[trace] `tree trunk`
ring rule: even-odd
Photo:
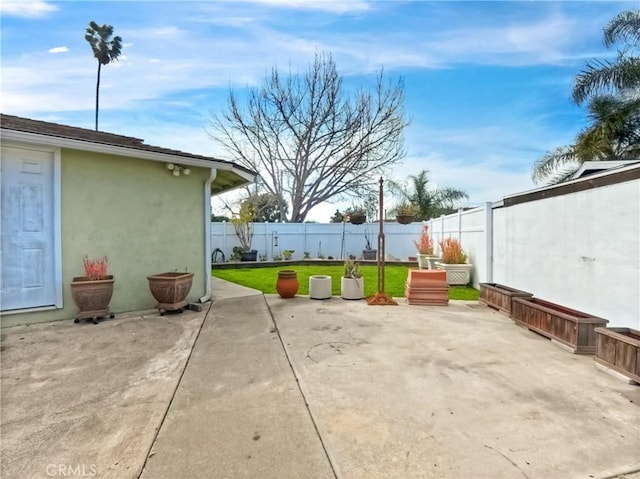
[[[95,123],[95,130],[98,131],[98,121],[99,99],[99,92],[100,80],[101,64],[99,61],[98,64],[97,80],[96,89],[96,102]]]

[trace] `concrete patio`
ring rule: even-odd
[[[592,357],[572,355],[536,334],[516,326],[509,318],[476,303],[452,302],[449,307],[399,306],[371,306],[334,297],[320,302],[301,297],[285,300],[214,279],[215,300],[209,310],[160,317],[154,310],[117,316],[96,326],[68,321],[2,330],[2,371],[1,456],[2,478],[85,477],[118,478],[432,478],[640,478],[640,389],[596,368]]]

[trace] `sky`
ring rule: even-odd
[[[6,114],[94,129],[97,62],[83,36],[90,20],[114,26],[114,34],[123,37],[123,51],[117,62],[102,67],[99,118],[100,130],[144,139],[145,143],[229,160],[227,153],[210,137],[212,115],[223,110],[230,88],[242,97],[249,89],[259,87],[274,66],[284,71],[306,72],[316,52],[330,52],[347,86],[372,88],[376,74],[382,67],[388,80],[404,79],[405,86],[405,112],[410,123],[405,130],[406,156],[392,174],[398,182],[426,168],[433,187],[455,187],[466,191],[470,198],[461,206],[476,206],[537,187],[530,178],[533,163],[555,147],[572,143],[577,132],[588,124],[586,108],[571,103],[573,77],[592,59],[613,60],[617,51],[603,47],[602,29],[610,19],[623,10],[640,8],[640,1],[474,1],[288,0],[222,1],[4,1],[0,3],[1,27],[1,111]],[[326,222],[335,210],[349,206],[350,202],[317,206],[307,219]]]

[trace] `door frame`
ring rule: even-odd
[[[53,216],[53,246],[55,293],[55,301],[53,306],[45,306],[5,311],[1,312],[2,316],[23,313],[29,313],[63,308],[62,260],[61,221],[61,148],[38,145],[7,140],[2,140],[2,147],[6,147],[26,150],[43,152],[52,154],[53,160],[53,196],[52,200]],[[0,169],[0,179],[2,174]]]

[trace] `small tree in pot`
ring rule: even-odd
[[[253,222],[255,217],[255,210],[251,203],[244,201],[241,205],[239,214],[231,220],[237,237],[240,243],[241,253],[241,261],[257,261],[257,250],[251,249],[254,230]]]
[[[365,237],[365,241],[366,243],[365,248],[363,251],[363,259],[366,260],[376,260],[377,258],[377,249],[373,249],[371,245],[369,237],[370,233],[367,226],[364,233]]]

